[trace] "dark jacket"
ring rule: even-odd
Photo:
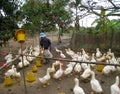
[[[46,50],[47,49],[50,47],[51,47],[51,43],[50,39],[49,39],[46,37],[40,40],[40,46]]]

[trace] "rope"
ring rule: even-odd
[[[28,55],[24,54],[17,54],[13,53],[11,54],[17,55],[18,55],[18,56],[8,63],[3,65],[4,66],[0,67],[0,70],[6,66],[6,65],[10,65],[11,62],[15,61],[18,57],[23,56],[28,56],[40,58],[52,60],[64,61],[63,62],[65,61],[70,62],[75,62],[82,63],[91,64],[102,65],[106,65],[113,66],[118,67],[116,66],[120,67],[120,64],[109,64],[102,62],[86,62],[74,60],[69,59],[57,58],[49,58],[41,56]]]

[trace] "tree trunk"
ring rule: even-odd
[[[59,28],[58,39],[58,44],[62,43],[61,39],[60,30],[60,26]]]

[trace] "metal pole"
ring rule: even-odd
[[[23,78],[24,84],[25,94],[27,94],[26,82],[25,77],[25,72],[24,65],[23,56],[24,56],[22,52],[22,42],[21,44],[21,54],[22,60],[23,72]]]

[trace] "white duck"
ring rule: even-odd
[[[27,61],[26,57],[23,57],[23,63],[21,58],[21,60],[18,64],[18,67],[21,68],[24,66],[28,66],[30,64],[28,60]]]
[[[80,63],[77,63],[74,68],[74,71],[78,73],[82,70]]]
[[[61,62],[59,68],[53,76],[53,78],[58,79],[60,79],[63,74],[62,64],[63,65]]]
[[[111,85],[110,90],[111,88],[111,94],[120,94],[120,88],[118,87],[119,83],[119,76],[116,76],[116,78],[115,83]]]
[[[84,79],[87,79],[91,74],[91,70],[90,65],[89,63],[87,67],[81,75],[80,77]]]
[[[3,58],[6,60],[8,60],[10,57],[12,60],[13,56],[10,52],[9,54],[8,54]]]
[[[47,87],[45,86],[50,84],[47,82],[50,80],[51,76],[50,75],[50,71],[49,73],[50,69],[48,67],[46,75],[41,78],[39,78],[39,81],[42,83],[43,87]]]
[[[95,58],[95,54],[93,52],[92,57],[90,61],[91,62],[96,62]],[[95,67],[95,64],[91,64],[92,67]]]
[[[11,69],[7,70],[7,72],[5,72],[5,76],[7,77],[14,76],[15,72],[15,68],[16,70],[15,65],[12,65]]]
[[[55,51],[59,53],[60,52],[62,51],[60,50],[56,47],[55,46]]]
[[[67,54],[71,56],[75,54],[75,52],[69,48],[67,49],[65,49]]]
[[[62,53],[64,52],[60,51],[60,57],[62,58],[66,58],[66,56]]]
[[[64,74],[67,75],[71,74],[73,70],[73,65],[71,65],[67,66],[68,67],[64,70]]]
[[[107,65],[103,68],[102,72],[103,74],[108,75],[111,71],[111,66]],[[109,62],[110,61],[106,60],[106,63],[109,64]]]
[[[74,92],[74,94],[85,94],[84,90],[79,86],[79,82],[78,78],[75,78],[74,81],[75,81],[75,85],[73,90]]]
[[[98,58],[102,56],[102,54],[100,50],[98,49],[100,48],[96,48],[96,57]]]
[[[92,71],[91,70],[92,79],[91,77],[90,83],[91,87],[94,92],[99,93],[101,94],[103,91],[103,90],[99,82],[95,77],[95,73]]]
[[[29,56],[26,56],[26,59],[30,62],[34,60],[36,58],[32,56],[32,52],[31,49],[29,53],[26,54]]]
[[[52,63],[52,67],[50,68],[49,69],[50,74],[53,76],[53,74],[54,74],[56,70],[55,69],[55,63]]]

